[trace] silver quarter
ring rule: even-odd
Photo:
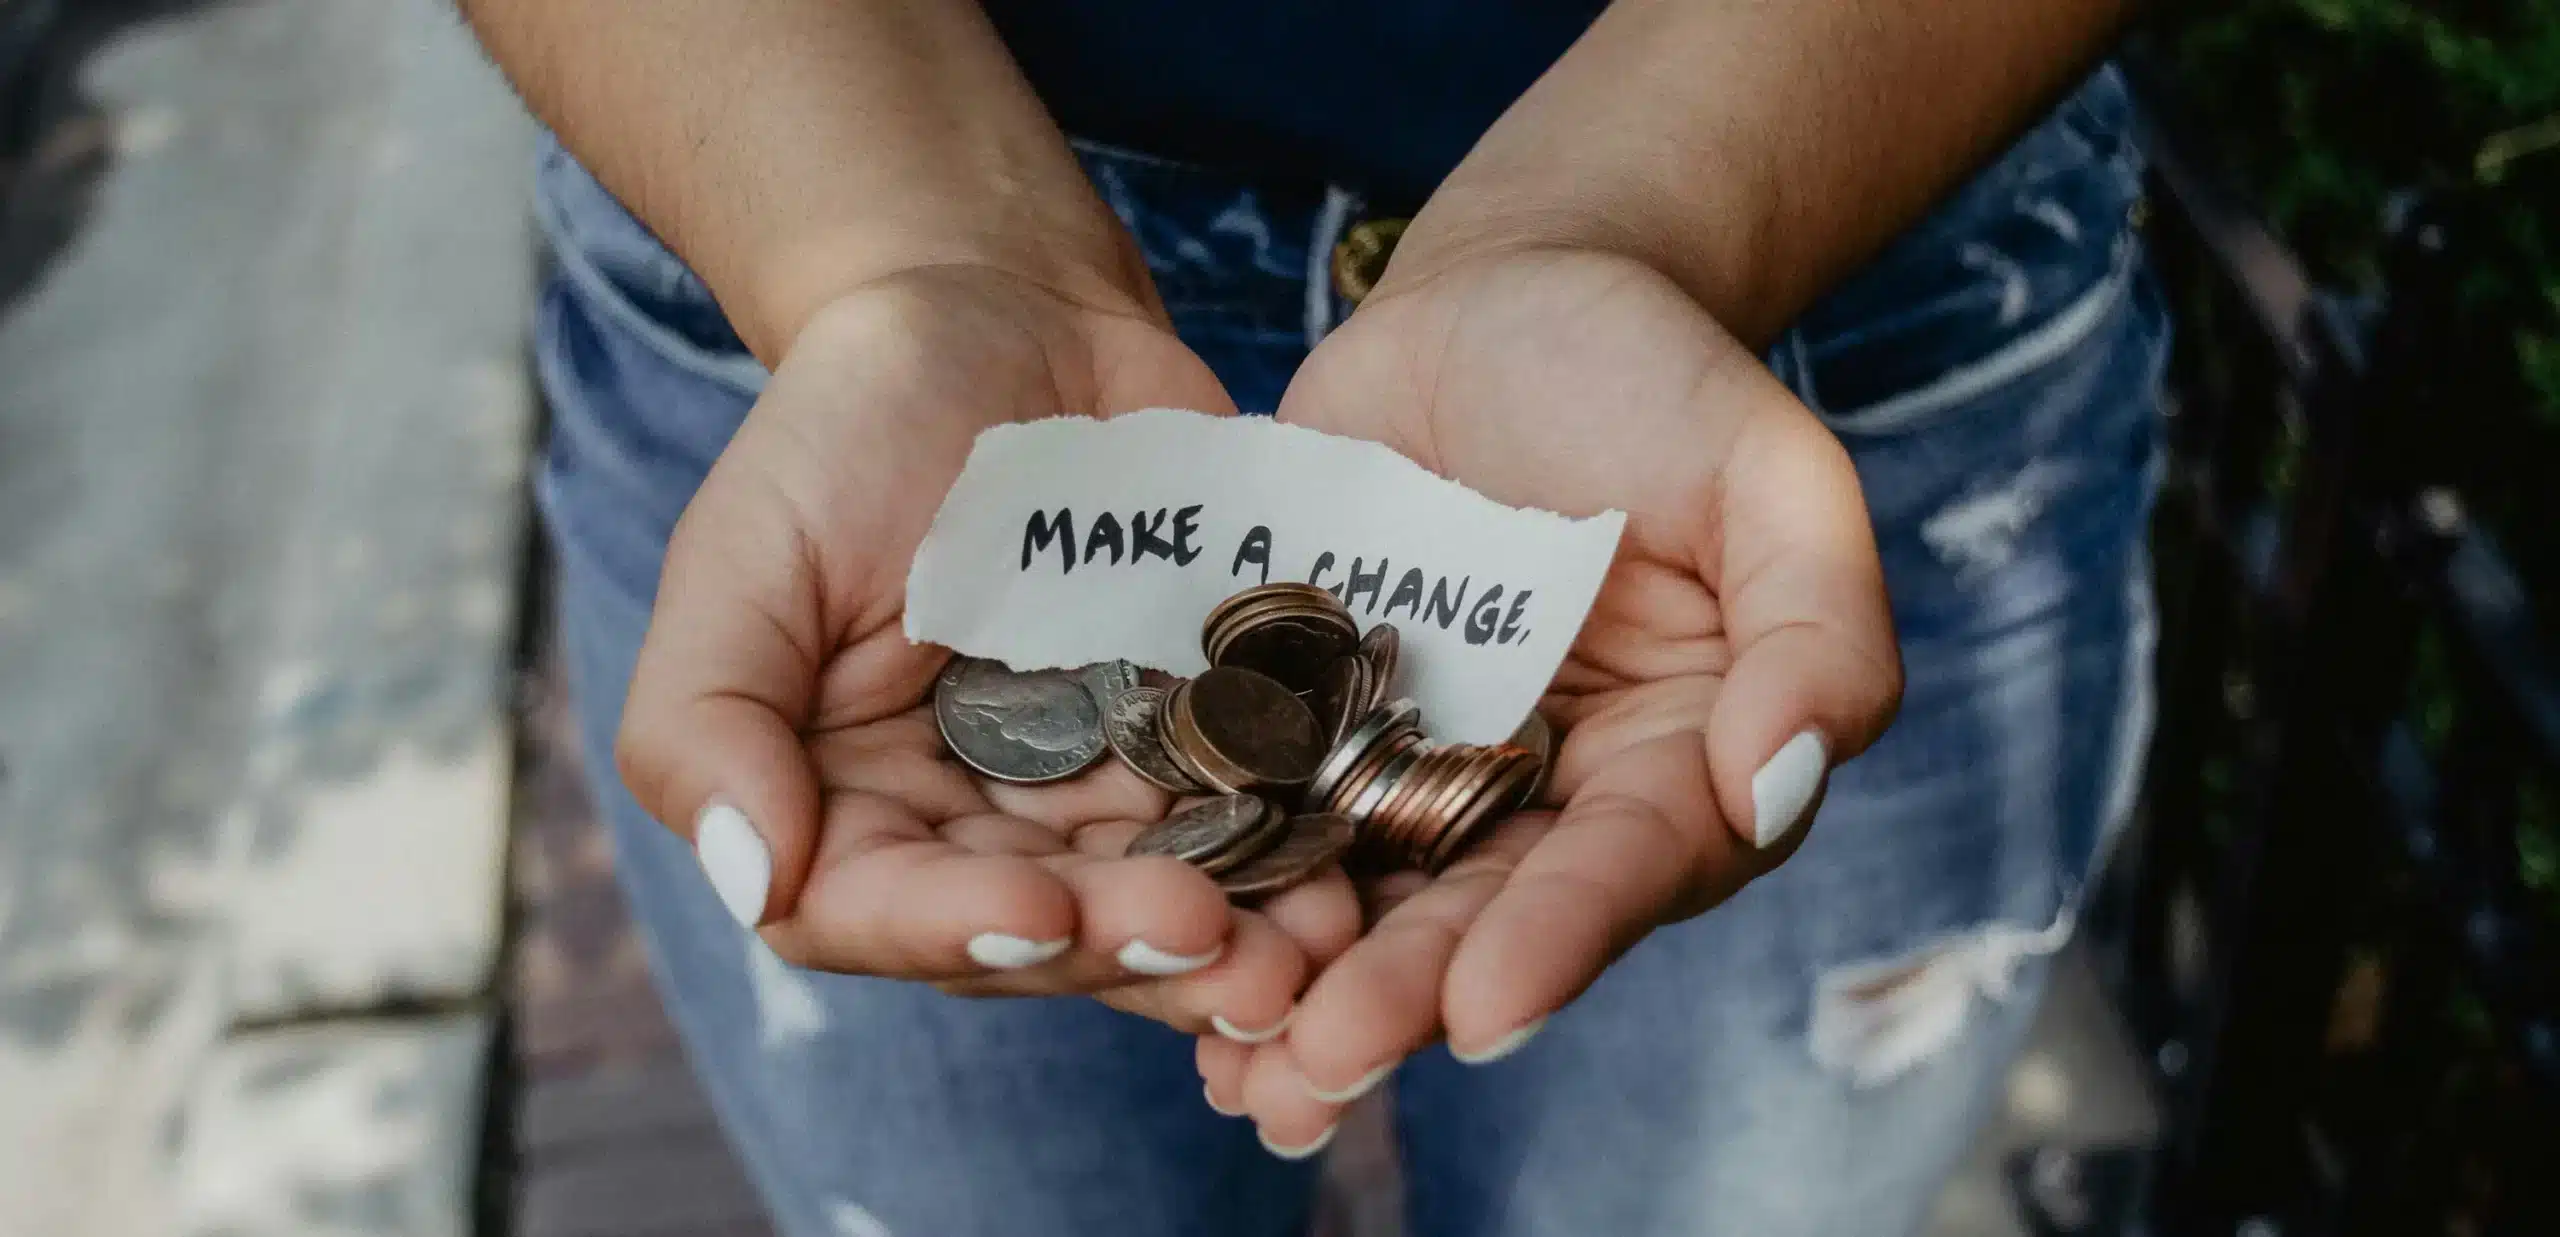
[[[1099,712],[1107,719],[1115,701],[1124,693],[1139,686],[1141,681],[1138,667],[1124,659],[1090,664],[1079,669],[1077,675],[1093,698]]]
[[[1154,825],[1133,839],[1125,852],[1128,857],[1164,855],[1206,868],[1222,856],[1235,855],[1253,836],[1266,830],[1269,805],[1257,796],[1229,795],[1193,806]]]
[[[946,742],[964,763],[991,778],[1014,783],[1042,783],[1068,778],[1091,766],[1108,748],[1099,708],[1076,672],[1061,670],[1015,672],[994,661],[956,656],[935,683],[935,719]]]
[[[1397,790],[1402,780],[1428,752],[1429,748],[1417,746],[1396,756],[1362,789],[1351,803],[1340,805],[1339,814],[1349,819],[1357,826],[1366,826],[1391,794]]]
[[[1410,699],[1398,699],[1372,710],[1331,748],[1307,787],[1306,802],[1319,805],[1330,799],[1344,778],[1350,774],[1370,748],[1395,731],[1419,725],[1421,711]]]
[[[1256,860],[1288,836],[1292,814],[1283,804],[1275,800],[1266,800],[1263,820],[1225,850],[1197,865],[1206,875],[1217,876],[1230,872]]]
[[[1167,693],[1152,687],[1136,686],[1121,692],[1103,711],[1104,734],[1113,752],[1140,777],[1164,790],[1186,795],[1202,793],[1204,788],[1172,759],[1160,737],[1159,723]]]

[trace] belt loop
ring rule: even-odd
[[[1305,331],[1307,348],[1313,350],[1341,319],[1331,275],[1332,254],[1362,204],[1359,196],[1339,186],[1328,184],[1325,197],[1313,223],[1307,254],[1305,288]]]

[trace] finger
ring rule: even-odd
[[[1621,751],[1590,777],[1519,862],[1461,940],[1449,967],[1441,1011],[1453,1051],[1471,1062],[1495,1059],[1518,1047],[1547,1017],[1584,991],[1608,964],[1659,923],[1699,913],[1775,863],[1775,857],[1753,849],[1724,826],[1709,789],[1706,748],[1694,731],[1652,737]]]
[[[1414,869],[1399,869],[1368,878],[1360,884],[1368,922],[1375,922],[1383,919],[1406,901],[1428,888],[1433,881],[1429,874]]]
[[[1708,758],[1722,815],[1754,846],[1767,849],[1789,842],[1813,813],[1831,767],[1869,746],[1891,719],[1901,691],[1900,662],[1869,520],[1848,455],[1818,421],[1790,406],[1752,419],[1737,440],[1722,486],[1720,554],[1701,573],[1717,587],[1736,654],[1706,731]]]
[[[1318,970],[1339,955],[1357,939],[1363,922],[1358,893],[1337,865],[1299,885],[1260,902],[1255,909],[1285,932]],[[1123,857],[1128,844],[1147,828],[1134,820],[1106,820],[1077,828],[1072,835],[1074,849],[1083,854],[1105,858]]]
[[[1190,975],[1219,963],[1227,953],[1237,916],[1214,884],[1195,870],[1171,858],[1106,859],[1071,851],[1039,862],[1069,889],[1081,926],[1071,946],[1057,951],[1032,966],[981,971],[944,986],[960,995],[1096,994],[1141,980]]]
[[[1337,870],[1273,898],[1252,911],[1233,911],[1234,923],[1224,953],[1198,970],[1156,983],[1130,983],[1134,971],[1106,932],[1092,932],[1083,946],[1045,966],[1019,973],[978,977],[946,987],[961,995],[1013,995],[1037,992],[1094,992],[1116,1007],[1196,1033],[1218,1034],[1242,1042],[1259,1042],[1280,1034],[1293,1015],[1295,998],[1323,962],[1339,955],[1358,935],[1360,920],[1357,895]],[[1087,855],[1116,855],[1140,827],[1131,822],[1105,822],[1079,833],[1076,848]],[[1038,830],[1024,821],[1020,829]]]
[[[1240,1043],[1259,1043],[1276,1037],[1286,1026],[1291,1009],[1310,972],[1305,954],[1276,926],[1261,914],[1238,912],[1225,952],[1211,965],[1182,976],[1127,984],[1100,993],[1106,1003],[1192,1034],[1215,1034]]]
[[[784,507],[767,489],[742,481],[723,459],[679,522],[669,546],[655,608],[633,676],[617,741],[617,764],[642,808],[693,844],[716,891],[732,914],[750,926],[787,912],[794,905],[813,853],[819,810],[818,783],[798,730],[809,714],[823,646],[814,565],[799,557],[803,542]]]
[[[1318,1099],[1293,1057],[1285,1039],[1254,1047],[1245,1075],[1242,1091],[1243,1109],[1253,1119],[1264,1147],[1277,1157],[1294,1160],[1310,1158],[1329,1144],[1340,1120],[1342,1105]]]
[[[984,854],[1017,854],[1031,856],[1048,856],[1066,853],[1068,844],[1052,828],[1004,814],[974,813],[947,821],[938,831],[944,839],[966,850]]]
[[[1118,760],[1106,757],[1095,768],[1080,776],[1060,782],[1040,785],[1017,785],[993,781],[982,785],[983,796],[1001,811],[1069,832],[1079,825],[1102,820],[1158,820],[1165,815],[1172,796],[1145,781]]]
[[[1336,865],[1307,882],[1263,901],[1258,909],[1294,941],[1317,971],[1336,960],[1358,940],[1364,921],[1358,893],[1348,876]]]
[[[1163,856],[1098,860],[1080,854],[1052,860],[1074,892],[1083,927],[1073,954],[1126,980],[1129,976],[1167,977],[1199,971],[1218,961],[1227,946],[1236,917],[1224,895],[1209,878],[1178,860]]]
[[[899,801],[879,794],[845,793],[829,798],[824,846],[804,895],[796,907],[764,928],[765,939],[782,957],[799,965],[841,972],[933,980],[1041,966],[1065,954],[1078,934],[1078,892],[1043,859],[1012,853],[977,853],[934,834]]]
[[[1478,913],[1499,892],[1508,873],[1545,826],[1545,813],[1513,818],[1464,858],[1384,914],[1367,934],[1324,970],[1302,999],[1287,1040],[1315,1099],[1343,1104],[1373,1089],[1401,1061],[1442,1037],[1441,989],[1454,954]]]
[[[1203,1079],[1205,1100],[1213,1110],[1225,1116],[1242,1116],[1246,1112],[1243,1096],[1245,1076],[1254,1052],[1253,1047],[1214,1035],[1198,1038],[1195,1053],[1195,1064]]]
[[[988,802],[977,777],[950,755],[927,710],[919,708],[873,722],[823,730],[804,738],[826,793],[858,791],[891,798],[907,806],[928,825],[985,812]]]

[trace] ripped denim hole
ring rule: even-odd
[[[2068,910],[2042,930],[1997,923],[1936,941],[1898,958],[1840,965],[1818,977],[1808,1032],[1809,1050],[1818,1065],[1845,1076],[1855,1087],[1881,1086],[1904,1076],[1958,1042],[1979,999],[2006,1001],[2014,998],[2018,968],[2027,961],[2052,954],[2068,940],[2074,923]]]
[[[739,933],[744,944],[750,987],[756,1011],[760,1045],[767,1052],[787,1051],[818,1037],[826,1027],[829,1014],[811,977],[785,963],[755,933]]]

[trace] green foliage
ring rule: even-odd
[[[2363,292],[2376,289],[2386,203],[2403,190],[2422,189],[2466,202],[2456,338],[2471,342],[2432,409],[2466,463],[2456,483],[2525,574],[2528,590],[2547,619],[2560,608],[2560,367],[2560,0],[2227,0],[2176,11],[2158,32],[2186,110],[2200,119],[2257,207],[2329,284]],[[2537,779],[2518,786],[2516,856],[2527,890],[2560,923],[2560,795]],[[2446,646],[2431,629],[2421,641],[2410,701],[2430,752],[2441,755],[2454,725],[2456,696]],[[2212,354],[2215,324],[2191,313],[2182,324],[2181,346]],[[2268,465],[2279,474],[2292,457],[2281,443]]]
[[[2485,207],[2473,237],[2480,259],[2463,284],[2465,326],[2500,345],[2487,351],[2503,372],[2483,375],[2513,399],[2515,410],[2560,427],[2560,0],[2243,0],[2188,10],[2163,33],[2181,86],[2274,224],[2330,278],[2350,286],[2372,284],[2382,208],[2393,192],[2408,188],[2480,190]]]

